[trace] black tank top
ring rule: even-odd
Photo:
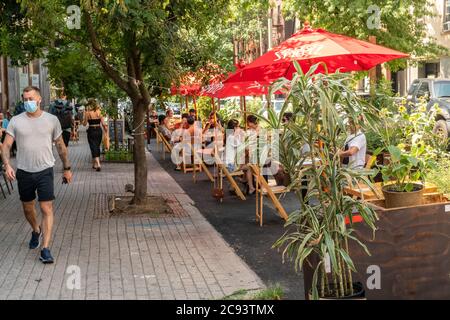
[[[101,123],[101,119],[89,119],[88,121],[89,125],[99,125]]]

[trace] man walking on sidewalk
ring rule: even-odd
[[[41,98],[39,89],[35,87],[26,87],[23,92],[25,112],[12,118],[6,130],[6,136],[1,151],[2,158],[8,179],[12,181],[17,178],[19,193],[25,216],[33,230],[29,245],[29,249],[37,249],[42,244],[40,259],[43,263],[53,263],[54,261],[49,249],[53,224],[54,176],[53,169],[55,162],[52,149],[53,142],[55,142],[56,148],[64,166],[63,183],[71,183],[72,175],[67,150],[62,137],[62,129],[57,117],[41,110],[40,106]],[[15,140],[17,144],[17,172],[15,172],[10,163],[10,148]],[[35,205],[36,191],[38,196],[42,217],[42,224],[38,225]]]

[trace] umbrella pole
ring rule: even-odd
[[[186,110],[188,113],[189,110],[188,97],[186,94],[185,98],[186,106]]]
[[[197,105],[195,95],[193,97],[193,101],[195,113],[195,120],[197,120]],[[190,111],[188,110],[187,110],[188,112]]]
[[[246,102],[246,98],[247,97],[243,96],[243,103],[244,115],[245,131],[247,131],[247,113]]]

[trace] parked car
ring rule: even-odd
[[[424,78],[415,80],[411,85],[408,92],[407,99],[408,104],[413,105],[419,102],[419,99],[423,97],[427,102],[427,111],[434,105],[437,104],[441,110],[440,114],[437,116],[434,131],[436,133],[444,139],[448,139],[450,135],[450,79],[432,79]]]

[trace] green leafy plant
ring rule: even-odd
[[[388,164],[382,166],[381,169],[384,183],[394,181],[389,187],[390,191],[403,192],[410,192],[414,190],[414,183],[419,181],[423,183],[425,182],[426,173],[432,168],[434,167],[434,161],[429,158],[423,157],[425,148],[424,145],[412,145],[410,152],[404,152],[399,148],[395,146],[388,146],[387,149],[390,154],[390,160]]]
[[[389,189],[398,192],[411,192],[414,188],[414,182],[420,182],[424,183],[428,172],[435,167],[437,159],[442,158],[446,153],[446,147],[442,142],[437,134],[433,131],[436,117],[439,112],[439,108],[434,106],[427,110],[427,104],[425,100],[421,100],[416,106],[409,106],[409,112],[403,100],[395,113],[385,109],[380,110],[380,116],[381,120],[378,127],[378,132],[383,144],[383,150],[389,152],[390,158],[388,162],[379,166],[385,183],[390,183]]]
[[[339,298],[353,294],[353,274],[356,270],[349,253],[349,241],[355,241],[369,254],[367,247],[354,236],[352,225],[354,212],[358,212],[369,227],[375,232],[376,214],[372,208],[364,202],[346,195],[344,191],[345,186],[362,182],[373,188],[368,176],[374,172],[367,170],[355,170],[342,166],[336,151],[343,148],[342,142],[346,129],[346,120],[353,119],[354,123],[360,124],[360,116],[373,125],[377,118],[372,106],[359,98],[350,86],[351,76],[346,74],[315,74],[318,65],[313,66],[308,73],[304,74],[296,63],[297,72],[291,81],[284,79],[277,82],[272,88],[273,92],[281,90],[288,92],[286,102],[278,116],[273,110],[269,110],[266,118],[259,117],[273,129],[283,128],[279,144],[280,161],[285,170],[290,173],[291,184],[289,188],[294,191],[299,200],[300,208],[290,214],[286,226],[287,232],[274,243],[273,247],[283,249],[283,262],[286,258],[294,262],[295,270],[303,270],[305,265],[311,266],[314,271],[312,282],[312,296],[315,300],[321,297],[334,297]],[[295,117],[286,125],[282,125],[282,115],[289,107]],[[305,198],[301,195],[305,177],[308,181]],[[308,156],[300,152],[306,144],[311,148]],[[329,259],[331,272],[327,272],[324,262]],[[308,157],[312,162],[308,165],[304,165]],[[316,258],[319,263],[312,263]]]
[[[234,292],[230,295],[223,297],[222,300],[280,300],[284,297],[284,292],[282,288],[278,283],[274,285],[269,287],[265,289],[254,292],[256,290],[249,290],[241,289]]]
[[[437,162],[435,167],[431,169],[427,176],[427,179],[435,184],[440,192],[447,195],[450,195],[450,159],[446,158],[440,158]]]
[[[218,113],[225,125],[230,119],[235,119],[239,120],[242,127],[245,125],[244,113],[240,104],[240,98],[234,98],[236,99],[231,99],[227,101],[224,105],[222,105]],[[260,98],[247,99],[247,97],[246,104],[247,115],[254,114],[259,114],[262,108],[262,102]]]

